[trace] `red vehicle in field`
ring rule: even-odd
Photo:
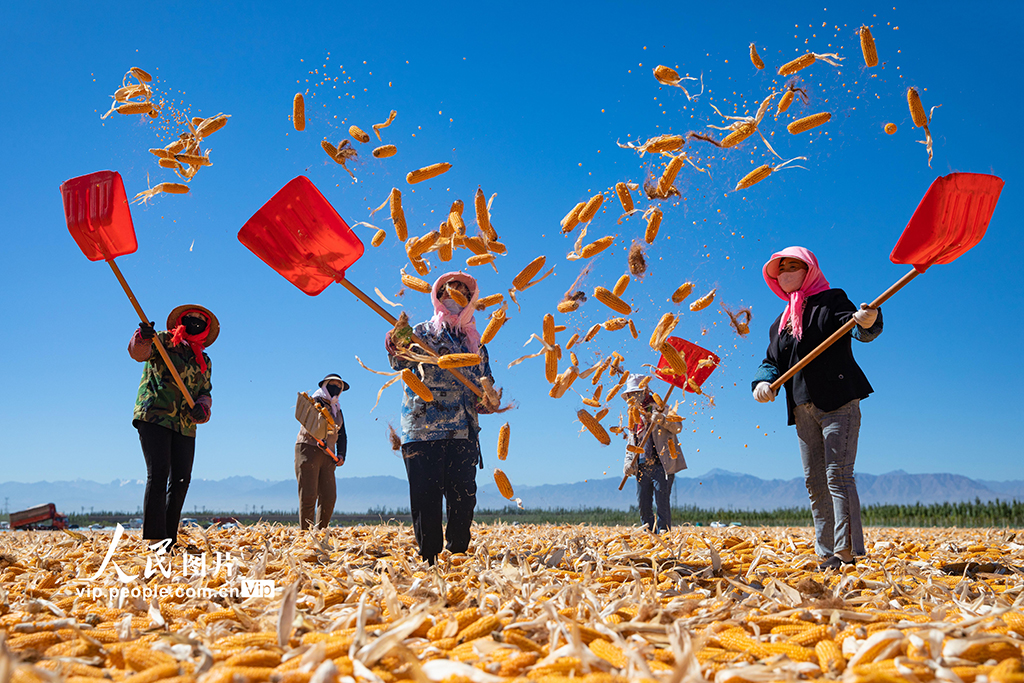
[[[68,519],[66,515],[58,513],[55,504],[49,503],[24,510],[10,513],[10,529],[15,530],[56,530],[68,528]]]

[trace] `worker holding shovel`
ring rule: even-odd
[[[416,540],[423,558],[432,565],[445,546],[452,553],[467,552],[476,500],[476,468],[482,464],[479,442],[478,414],[497,411],[500,393],[488,400],[489,391],[480,399],[449,372],[436,365],[412,339],[413,334],[441,356],[452,354],[478,354],[479,364],[459,368],[474,385],[493,383],[486,347],[481,344],[474,317],[479,288],[474,278],[462,272],[450,272],[434,281],[430,295],[434,311],[431,319],[410,329],[405,313],[387,334],[385,344],[394,370],[410,369],[420,377],[433,397],[429,401],[405,384],[401,419],[403,455],[409,482],[411,512]],[[442,497],[446,503],[448,522],[445,534],[442,530]]]
[[[197,305],[182,305],[172,310],[167,320],[167,331],[156,332],[152,323],[141,323],[129,343],[128,351],[132,358],[145,363],[135,405],[133,425],[137,428],[147,468],[147,481],[144,501],[143,538],[149,540],[170,539],[172,544],[176,543],[180,515],[190,482],[195,450],[196,425],[209,421],[212,407],[211,362],[205,351],[219,336],[219,321],[208,309]],[[194,404],[190,407],[170,368],[153,346],[154,337],[162,344]]]
[[[666,421],[664,411],[660,410],[650,391],[641,385],[642,375],[630,374],[621,396],[630,404],[631,410],[635,407],[639,413],[639,419],[628,433],[627,448],[624,465],[624,476],[635,475],[637,479],[637,501],[642,523],[650,532],[663,533],[671,529],[671,491],[676,473],[688,468],[676,435],[681,431],[682,423]],[[652,510],[652,497],[655,505]]]
[[[762,269],[768,287],[788,304],[770,329],[767,353],[752,383],[753,395],[758,402],[774,401],[776,392],[771,385],[852,318],[855,325],[851,334],[846,334],[785,382],[788,422],[796,428],[815,530],[815,550],[823,559],[821,568],[835,568],[854,562],[854,556],[865,554],[859,499],[853,474],[861,419],[859,402],[874,391],[852,355],[851,337],[865,343],[874,340],[883,330],[881,310],[863,305],[858,309],[841,289],[831,288],[811,251],[801,247],[790,247],[774,254]]]
[[[340,394],[351,387],[338,374],[330,373],[319,382],[319,388],[309,397],[317,407],[329,412],[331,424],[323,440],[318,439],[316,434],[310,432],[304,423],[300,428],[295,445],[295,470],[298,484],[300,529],[326,529],[333,513],[337,495],[335,469],[345,463],[347,451],[347,434],[339,401]]]

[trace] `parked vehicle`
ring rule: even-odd
[[[201,529],[201,524],[194,518],[182,518],[180,521],[181,525],[185,527],[200,527]]]
[[[10,528],[17,530],[51,530],[68,528],[68,519],[66,515],[57,512],[55,504],[50,503],[40,505],[20,511],[10,513]]]
[[[143,518],[133,518],[128,522],[127,527],[129,529],[142,529],[143,525]]]

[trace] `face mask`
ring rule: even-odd
[[[338,396],[341,392],[341,387],[335,384],[329,384],[326,388],[328,394],[332,397]]]
[[[464,309],[458,303],[451,299],[446,299],[442,301],[442,303],[448,312],[454,315],[458,314]]]
[[[802,269],[795,271],[780,273],[777,279],[779,286],[784,292],[789,293],[799,290],[805,279],[807,271]]]
[[[182,319],[182,323],[184,326],[187,333],[191,335],[199,334],[207,328],[207,323],[204,319],[193,316],[189,316]]]

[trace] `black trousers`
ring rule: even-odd
[[[476,467],[480,459],[479,440],[474,438],[467,440],[442,440],[406,443],[402,447],[409,483],[411,512],[416,540],[422,557],[432,563],[442,550],[446,536],[448,550],[454,553],[466,552],[471,536],[470,532],[476,501]],[[448,520],[446,530],[442,531],[442,496],[445,500]]]
[[[149,540],[170,539],[176,541],[179,522],[186,495],[190,482],[195,450],[195,438],[186,436],[165,427],[145,422],[135,421],[147,467],[147,482],[145,492],[143,522],[143,538]]]

